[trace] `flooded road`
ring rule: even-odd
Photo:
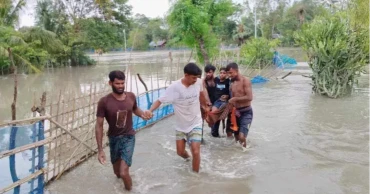
[[[201,167],[199,175],[191,172],[191,162],[187,162],[176,155],[175,144],[174,122],[171,117],[143,130],[138,133],[131,171],[134,186],[132,193],[164,193],[168,194],[177,193],[236,193],[244,194],[248,193],[299,194],[312,194],[323,193],[327,194],[368,193],[369,189],[369,108],[368,77],[363,77],[358,90],[351,97],[339,99],[330,99],[311,94],[310,80],[299,75],[291,75],[284,80],[271,82],[266,84],[253,86],[254,96],[253,106],[254,110],[254,118],[248,138],[249,148],[245,153],[241,152],[241,148],[225,138],[211,138],[209,128],[205,127],[205,138],[206,144],[201,146]],[[78,193],[125,193],[121,180],[117,179],[113,173],[111,165],[101,166],[95,156],[70,172],[65,174],[57,181],[50,184],[47,189],[51,194]],[[105,153],[109,154],[108,148]]]

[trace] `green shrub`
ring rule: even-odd
[[[272,65],[273,57],[275,48],[280,44],[280,41],[277,39],[270,41],[264,38],[259,38],[255,39],[252,39],[249,41],[242,45],[241,49],[240,54],[242,58],[242,61],[254,68],[267,66]]]
[[[340,14],[336,14],[336,15],[324,17],[319,17],[313,20],[313,22],[305,25],[303,27],[300,31],[295,34],[295,38],[298,44],[307,52],[309,60],[308,63],[313,72],[312,78],[313,86],[313,90],[317,93],[333,98],[335,98],[350,93],[353,85],[355,83],[360,71],[368,62],[368,50],[365,45],[369,45],[369,38],[367,30],[358,31],[354,31],[351,27],[346,17]]]

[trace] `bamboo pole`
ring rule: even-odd
[[[130,80],[129,78],[130,84],[130,91],[133,91],[133,85],[132,78],[133,80],[132,75],[132,70],[133,70],[131,66],[130,71]],[[94,90],[94,94],[95,96],[95,92]]]
[[[156,71],[157,69],[156,73],[157,87],[158,90],[160,88],[159,79],[159,71],[157,67]],[[158,99],[159,97],[159,91],[158,93]]]
[[[8,121],[4,123],[0,124],[0,129],[2,129],[2,127],[8,126],[16,124],[20,124],[28,122],[32,123],[37,122],[41,120],[49,119],[51,117],[49,116],[38,116],[40,117],[36,117],[24,119],[20,120]]]
[[[18,153],[31,149],[36,148],[38,147],[46,144],[49,143],[55,139],[57,138],[53,137],[50,137],[52,138],[49,138],[29,144],[19,147],[16,148],[11,150],[7,150],[0,153],[0,159],[2,159],[2,158],[17,154]]]
[[[47,172],[49,173],[46,173],[46,181],[50,180],[49,179],[49,174],[51,167],[50,162],[51,164],[51,151],[52,143],[50,142],[48,146],[49,146],[47,150]],[[48,132],[45,131],[44,133],[48,133],[50,138],[51,136],[52,138],[52,133],[53,125],[50,121],[50,127],[48,131]],[[50,110],[49,114],[52,115],[53,115],[53,106],[54,105],[50,104]]]
[[[78,129],[81,128],[85,127],[90,124],[94,123],[94,121],[86,123],[84,123],[84,124],[77,127],[69,131],[72,132],[76,132],[77,131],[78,133]],[[64,145],[68,143],[68,144],[72,144],[70,142],[66,142],[59,145]],[[76,137],[80,138],[82,136],[80,135],[76,135]],[[74,147],[76,146],[78,141],[76,141],[76,145],[71,146]],[[62,153],[67,153],[65,151]],[[71,138],[72,140],[72,137]]]
[[[57,148],[56,146],[55,150],[57,153],[61,153],[62,152],[62,148],[61,144],[63,143],[63,131],[57,128],[56,129],[58,133],[59,131],[58,139],[57,137],[56,142],[59,142]],[[62,106],[61,108],[60,117],[61,115],[60,121],[61,125],[64,125],[64,120],[66,115],[65,114],[65,99],[63,95],[61,106]],[[59,173],[61,167],[62,159],[60,154],[56,155],[58,156],[57,169],[57,173]],[[63,94],[67,93],[66,92],[66,89],[65,88]]]
[[[53,176],[57,173],[55,172],[57,168],[57,157],[56,159],[57,153],[58,143],[58,139],[56,139],[56,141],[54,143],[54,149],[53,162],[54,160],[53,165],[54,165],[53,172]],[[62,91],[60,89],[59,94],[59,96],[57,105],[56,116],[56,120],[59,121],[60,116],[59,114],[61,98]],[[57,138],[58,136],[58,128],[56,127],[55,126],[54,131],[56,133],[54,133]]]
[[[73,99],[76,100],[78,100],[88,97],[88,95],[83,95],[79,96]],[[96,93],[100,95],[101,94],[105,94],[110,91],[103,89],[104,90]],[[58,104],[59,103],[52,103],[49,105],[45,107],[50,107],[51,105],[55,105],[54,106]],[[64,102],[69,102],[74,101],[72,100],[70,101],[66,101]]]
[[[173,53],[169,52],[170,64],[170,79],[169,77],[170,81],[170,84],[172,84],[172,71],[173,61],[172,54]]]
[[[38,171],[20,180],[15,182],[9,186],[4,188],[0,190],[0,193],[4,193],[13,189],[16,187],[17,187],[25,183],[30,181],[31,180],[44,173],[45,173],[44,169],[42,169]]]
[[[83,143],[83,145],[84,145],[93,152],[96,152],[96,150],[95,150],[88,145],[80,139],[77,137],[67,129],[60,124],[56,121],[55,121],[52,119],[49,120],[53,123],[59,128],[65,131],[66,132],[78,141]]]
[[[16,120],[16,106],[18,90],[17,87],[18,83],[17,78],[17,69],[15,66],[14,69],[15,67],[14,72],[14,87],[13,102],[11,105],[11,108],[12,120]]]
[[[188,60],[187,63],[189,63],[192,57],[193,53],[193,49],[192,49]]]
[[[91,123],[93,119],[92,114],[91,116],[92,112],[91,109],[93,97],[94,93],[93,93],[94,91],[92,86],[91,84],[90,91],[89,107],[88,110],[88,123],[89,123],[87,127],[88,133],[90,133],[90,137],[92,137],[89,139],[92,139],[93,135],[93,129],[92,131],[93,127],[92,129]],[[92,149],[93,145],[93,143],[91,140],[90,142],[90,146]],[[130,85],[132,85],[131,83]],[[131,75],[131,72],[130,73]]]
[[[72,113],[71,120],[72,118],[71,123],[71,127],[72,125],[71,129],[72,131],[75,127],[75,124],[76,120],[75,121],[76,115],[76,101],[75,94],[73,99],[72,106],[72,110],[71,115]],[[68,140],[72,143],[73,143],[72,138],[71,138]],[[74,147],[73,144],[72,146]]]
[[[150,73],[151,71],[150,75],[151,87],[151,91],[153,91],[153,84],[154,86],[153,81],[153,77],[152,64],[150,64]],[[151,102],[153,102],[153,92],[151,92]],[[150,103],[149,101],[148,103]]]
[[[63,166],[64,166],[64,167],[61,172],[59,172],[56,178],[55,179],[55,180],[59,179],[62,174],[66,171],[67,164],[70,163],[70,162],[74,156],[75,154],[82,144],[82,142],[84,142],[87,138],[89,134],[90,133],[86,133],[83,139],[84,140],[80,142],[76,147],[72,154],[66,161]],[[87,152],[88,153],[84,156],[87,157],[89,157],[87,156],[91,153]]]

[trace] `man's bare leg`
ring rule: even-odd
[[[192,165],[193,171],[198,173],[199,172],[200,164],[200,147],[201,143],[199,142],[192,142],[191,145],[191,151],[193,158]]]
[[[176,144],[177,154],[183,158],[186,159],[190,157],[186,150],[185,151],[186,142],[183,138],[182,140],[176,140]]]
[[[246,137],[241,131],[239,134],[239,140],[241,145],[245,148],[246,148]]]
[[[120,179],[120,170],[119,172],[120,168],[120,160],[117,160],[113,165],[113,169],[114,173],[118,179],[119,177]]]
[[[132,180],[129,173],[129,168],[125,161],[124,161],[120,159],[119,162],[120,160],[120,175],[119,173],[120,179],[121,177],[123,181],[125,186],[125,189],[129,191],[132,189]]]
[[[226,132],[227,136],[227,138],[232,138],[233,137],[233,133],[231,132]]]
[[[234,135],[235,142],[239,142],[239,135],[236,135],[235,133],[231,132],[227,132],[227,138],[232,138],[233,137],[233,133]]]

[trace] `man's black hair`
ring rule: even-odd
[[[121,80],[125,80],[125,76],[124,72],[123,72],[119,70],[113,70],[115,71],[111,71],[109,74],[109,79],[112,83],[115,79]]]
[[[235,70],[238,70],[238,65],[234,62],[230,63],[226,66],[226,71],[229,71],[231,68]]]
[[[202,72],[200,68],[194,63],[188,63],[184,68],[184,72],[185,74],[197,76],[202,74]]]
[[[208,64],[204,67],[204,71],[207,73],[211,71],[215,72],[216,68],[216,67],[210,64]]]
[[[223,69],[223,71],[227,71],[226,68],[227,67],[222,67],[219,69],[220,73]]]

